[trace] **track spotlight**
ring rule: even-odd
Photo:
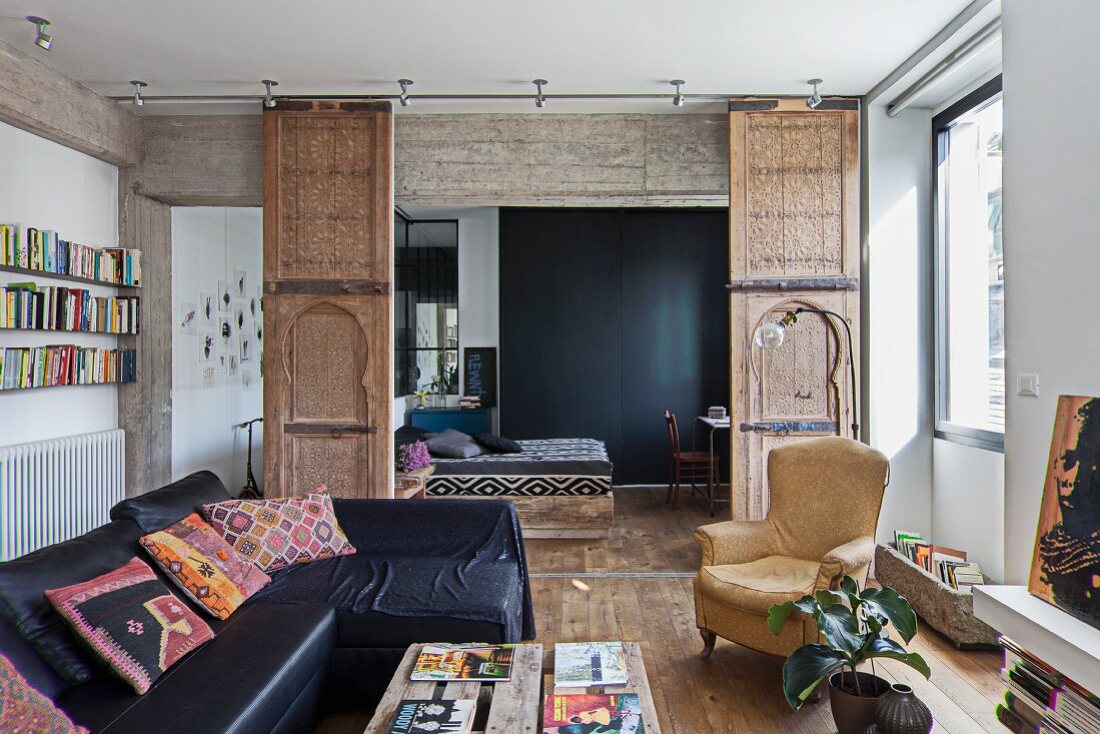
[[[144,100],[141,95],[141,89],[149,85],[145,82],[140,80],[131,80],[130,84],[134,86],[133,105],[139,107],[144,106]]]
[[[685,84],[685,81],[681,79],[675,79],[668,82],[669,84],[675,86],[676,90],[676,94],[673,98],[673,105],[676,107],[683,107],[685,104],[685,98],[680,88]]]
[[[414,84],[413,80],[404,78],[396,80],[401,88],[400,103],[402,107],[407,107],[412,103],[408,93],[408,87]]]
[[[806,104],[809,108],[814,109],[818,107],[822,103],[822,98],[818,91],[818,85],[822,83],[823,80],[819,78],[808,80],[808,84],[812,85],[813,90],[811,96],[807,98]]]
[[[276,101],[273,97],[272,92],[272,86],[278,86],[279,82],[272,80],[266,79],[261,82],[265,87],[265,94],[263,100],[263,106],[268,109],[276,107]]]
[[[46,33],[46,28],[52,23],[48,20],[37,16],[27,16],[25,19],[34,24],[36,28],[34,43],[42,49],[47,51],[51,49],[52,43],[52,36]]]
[[[541,108],[545,107],[546,103],[546,99],[543,93],[542,87],[548,83],[548,81],[544,79],[535,79],[531,82],[537,86],[537,94],[535,99],[536,107]]]

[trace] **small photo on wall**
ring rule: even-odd
[[[202,326],[213,327],[215,315],[218,309],[216,296],[212,293],[200,293],[198,308],[199,308],[199,319]]]
[[[237,331],[241,332],[245,331],[246,318],[244,306],[239,305],[235,306],[234,319]]]
[[[228,281],[218,281],[218,310],[222,312],[226,312],[230,311],[232,300],[232,295],[230,291],[230,285]]]
[[[204,389],[213,388],[215,383],[215,368],[211,366],[204,366],[200,368],[200,374],[201,384]]]
[[[245,298],[248,289],[247,274],[244,270],[234,270],[234,274],[233,287],[235,295],[240,298]]]
[[[262,342],[263,336],[263,324],[262,320],[256,320],[254,324],[254,331],[257,342]]]
[[[209,362],[213,360],[215,356],[216,347],[216,343],[214,335],[206,332],[202,337],[202,342],[200,348],[199,358],[201,362]]]
[[[193,335],[197,333],[197,327],[199,319],[198,306],[194,303],[185,303],[181,305],[180,329],[182,334],[187,335]]]
[[[252,361],[252,345],[251,336],[245,332],[241,332],[240,337],[240,362],[244,363]]]
[[[227,374],[227,354],[224,348],[219,345],[214,352],[214,365],[217,373],[223,375]]]
[[[231,378],[237,375],[239,368],[239,362],[236,354],[228,354],[228,373]]]
[[[228,316],[219,317],[219,323],[218,332],[221,337],[223,344],[228,344],[233,333],[233,325]]]

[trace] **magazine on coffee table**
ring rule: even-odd
[[[555,646],[554,659],[554,684],[559,687],[584,687],[610,685],[625,685],[629,681],[625,665],[625,658],[622,642],[606,642],[559,643]]]
[[[460,680],[493,682],[510,680],[514,649],[514,645],[490,645],[424,644],[414,666],[410,679],[414,681]]]
[[[542,734],[584,734],[606,732],[618,734],[645,734],[645,729],[638,695],[633,693],[617,694],[550,694],[545,699]]]
[[[468,734],[472,730],[476,705],[476,701],[472,699],[442,700],[404,699],[397,705],[397,710],[386,731],[387,734],[414,734],[418,732],[447,732],[451,734]]]

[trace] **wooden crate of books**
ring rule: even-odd
[[[425,730],[416,728],[417,719],[436,722],[442,716],[450,728],[439,729],[462,734],[479,731],[488,734],[537,734],[541,707],[542,645],[536,644],[499,645],[478,647],[413,644],[406,652],[364,734],[402,734]],[[414,681],[413,676],[427,679]]]
[[[875,556],[875,577],[878,582],[894,589],[908,600],[923,622],[947,637],[960,649],[996,648],[998,636],[996,631],[975,617],[973,613],[973,598],[968,589],[955,589],[919,566],[890,546],[878,545]]]

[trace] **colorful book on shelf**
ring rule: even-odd
[[[8,347],[0,350],[0,390],[12,390],[67,385],[80,385],[103,384],[133,381],[136,377],[136,351],[131,349],[124,350],[84,347],[76,345],[51,345],[38,347]]]
[[[417,734],[421,732],[437,732],[451,734],[468,734],[472,730],[476,708],[476,700],[470,699],[404,699],[399,702],[396,712],[386,730],[386,734]]]
[[[459,680],[480,681],[503,681],[510,680],[514,649],[514,645],[452,644],[424,644],[414,665],[411,677],[413,681]]]
[[[139,286],[141,281],[141,252],[137,249],[114,247],[95,247],[61,239],[55,231],[4,223],[0,228],[0,267],[18,268],[87,279],[114,285]]]
[[[133,296],[93,296],[89,290],[54,286],[39,287],[34,283],[12,283],[0,289],[0,328],[44,330],[60,330],[126,334],[138,334],[138,298]]]
[[[629,680],[625,664],[625,656],[622,642],[610,642],[559,643],[555,646],[554,657],[554,684],[559,687],[583,687],[607,685],[625,685]]]
[[[577,732],[617,732],[621,734],[644,734],[645,727],[638,695],[633,693],[616,694],[552,694],[547,696],[545,701],[542,731],[546,734],[573,734]]]

